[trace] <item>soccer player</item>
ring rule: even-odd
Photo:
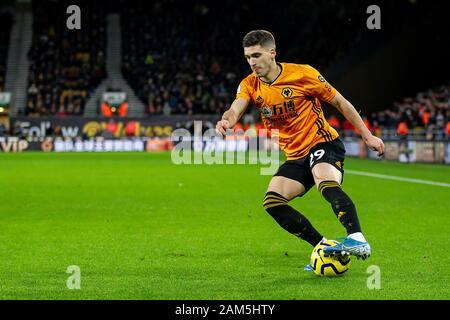
[[[254,103],[260,112],[264,126],[268,129],[278,129],[279,145],[286,155],[287,161],[281,165],[270,181],[263,203],[264,208],[276,221],[285,230],[315,246],[325,239],[312,225],[305,216],[288,204],[290,200],[303,195],[315,184],[324,199],[330,203],[333,211],[346,230],[347,236],[344,241],[336,245],[324,248],[324,255],[351,255],[365,259],[371,255],[371,248],[362,233],[355,206],[352,200],[342,189],[343,170],[345,150],[337,132],[326,122],[319,100],[332,104],[360,132],[362,138],[368,147],[378,152],[379,157],[384,154],[384,144],[382,140],[372,135],[351,103],[347,100],[322,77],[318,71],[309,65],[276,62],[276,48],[274,36],[266,30],[254,30],[245,35],[243,39],[244,55],[253,72],[242,81],[237,90],[236,98],[230,107],[216,124],[216,131],[223,135],[237,123],[245,111],[250,101]]]

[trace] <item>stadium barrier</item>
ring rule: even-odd
[[[37,140],[17,137],[0,137],[0,152],[16,152],[33,151],[56,152],[136,152],[171,151],[175,145],[182,141],[174,141],[169,137],[134,137],[110,139],[99,137],[92,138],[70,137],[65,138],[43,137]],[[402,162],[439,163],[450,164],[450,142],[422,141],[408,141],[404,142],[394,141],[385,141],[385,159]],[[259,140],[267,138],[264,137],[248,137],[237,139],[217,139],[202,141],[197,141],[193,138],[188,140],[192,145],[192,150],[198,152],[224,151],[229,152],[246,152],[267,145]],[[344,139],[344,143],[346,150],[346,155],[360,158],[379,159],[377,153],[368,149],[361,139]]]
[[[99,137],[84,139],[80,137],[72,138],[64,138],[44,137],[37,140],[35,138],[31,139],[15,137],[0,137],[0,152],[11,153],[30,151],[57,152],[138,152],[169,151],[173,149],[175,145],[182,141],[174,141],[169,137],[146,137],[124,138],[110,139]],[[234,139],[206,141],[197,141],[194,139],[188,139],[192,151],[197,152],[210,152],[214,151],[235,152],[245,152],[255,148],[256,144],[247,139]]]
[[[0,152],[11,153],[29,151],[58,152],[139,152],[168,151],[173,147],[169,137],[162,138],[158,137],[107,139],[100,137],[88,139],[79,138],[59,138],[47,137],[41,138],[38,142],[34,139],[30,141],[24,138],[12,137],[0,137]]]
[[[92,138],[102,134],[108,130],[108,124],[112,122],[116,125],[111,133],[114,138],[136,136],[143,136],[147,137],[160,136],[170,136],[175,129],[180,127],[187,128],[193,127],[193,120],[183,115],[172,115],[170,116],[159,116],[144,118],[107,118],[53,117],[41,117],[37,118],[21,117],[10,117],[10,128],[19,127],[22,133],[22,136],[26,136],[28,140],[33,140],[37,141],[49,135],[49,131],[55,131],[58,127],[58,135],[64,138],[75,138],[81,136],[85,138]],[[196,120],[202,121],[205,127],[214,128],[218,116],[208,115],[196,116]]]
[[[184,115],[173,115],[137,119],[127,118],[113,118],[115,129],[107,135],[103,135],[107,130],[110,119],[68,117],[64,118],[52,117],[31,118],[23,117],[10,117],[10,125],[20,127],[21,137],[0,137],[0,152],[40,151],[71,152],[99,152],[158,151],[171,150],[179,141],[171,141],[171,135],[176,129],[183,128],[194,134],[194,127],[196,122]],[[450,141],[441,140],[435,141],[427,141],[422,139],[402,140],[396,139],[384,139],[386,148],[384,157],[388,160],[403,162],[442,163],[450,164]],[[254,139],[265,139],[264,137],[250,136],[245,138],[205,140],[199,144],[192,140],[192,151],[209,151],[244,152],[265,144],[255,143]],[[355,136],[344,135],[343,140],[348,156],[363,158],[378,159],[376,152],[369,150],[361,140]],[[201,127],[202,131],[213,128],[217,120],[217,115],[196,116],[196,121],[201,121]],[[46,135],[51,127],[53,131],[58,126],[60,137]],[[126,131],[131,122],[135,132]]]
[[[411,162],[432,163],[443,163],[450,164],[450,142],[446,141],[417,141],[385,140],[385,152],[384,159],[391,160],[407,163]],[[364,142],[360,139],[352,138],[343,140],[346,150],[346,155],[362,158],[378,159],[379,158],[376,152],[368,149]]]

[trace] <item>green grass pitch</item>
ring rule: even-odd
[[[262,201],[270,176],[261,176],[258,165],[172,165],[169,153],[91,154],[24,153],[20,154],[0,154],[0,299],[450,299],[450,188],[345,174],[344,189],[356,203],[363,230],[372,247],[373,256],[365,261],[353,259],[350,271],[341,278],[321,278],[302,270],[309,260],[312,248],[280,228],[262,208]],[[381,161],[346,159],[345,169],[356,170],[450,183],[450,167],[441,165],[403,164]],[[322,196],[313,188],[307,195],[292,202],[329,240],[346,234]],[[66,285],[67,268],[73,264],[81,269],[81,290],[69,290]],[[367,267],[377,265],[381,271],[381,289],[369,290]]]

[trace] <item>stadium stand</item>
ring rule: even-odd
[[[106,75],[105,68],[105,45],[106,41],[105,28],[105,6],[100,3],[84,3],[83,8],[83,28],[79,30],[68,30],[64,19],[48,19],[49,16],[65,16],[67,4],[63,2],[43,1],[33,1],[33,8],[34,23],[33,28],[34,35],[32,47],[29,53],[29,58],[31,62],[29,73],[28,99],[25,113],[29,116],[50,115],[82,115],[86,100]]]
[[[240,58],[226,43],[234,43],[229,32],[223,32],[227,27],[219,22],[214,24],[214,20],[221,19],[216,13],[211,13],[207,6],[196,6],[188,2],[183,4],[170,1],[150,3],[140,2],[137,6],[125,8],[122,13],[122,27],[123,37],[129,40],[123,43],[123,59],[122,72],[139,97],[147,106],[147,113],[152,114],[170,114],[183,113],[187,114],[204,113],[222,113],[232,100],[237,81],[237,74],[241,74],[236,60]],[[236,43],[239,47],[239,39],[234,39]],[[209,27],[214,25],[213,30]]]
[[[331,32],[337,32],[333,26],[353,13],[348,9],[344,9],[336,2],[327,2],[327,6],[319,6],[327,11],[319,13],[318,6],[309,1],[298,3],[294,2],[284,8],[275,4],[260,6],[257,1],[251,1],[241,4],[231,1],[225,1],[219,6],[171,0],[151,2],[145,1],[135,1],[133,6],[122,6],[122,38],[129,40],[123,43],[123,59],[122,72],[139,97],[147,106],[147,114],[177,114],[222,113],[233,100],[239,81],[250,72],[242,55],[241,38],[249,30],[265,26],[275,34],[280,50],[280,60],[311,64],[323,70],[339,54],[346,50],[360,38],[361,29],[350,23],[345,25],[348,30],[340,30],[340,41],[328,41]],[[307,46],[292,46],[292,43],[308,43]],[[298,21],[309,21],[298,28]],[[339,16],[333,12],[341,8]],[[283,25],[272,22],[283,20]],[[266,21],[269,15],[272,21]],[[327,19],[321,20],[324,15]],[[316,55],[321,52],[320,58]],[[293,10],[295,6],[301,7]]]
[[[364,116],[367,126],[377,135],[387,139],[395,139],[399,136],[405,135],[411,138],[417,139],[436,140],[450,137],[450,85],[446,84],[425,91],[419,92],[414,96],[406,97],[399,102],[394,102],[392,107],[376,112]],[[341,129],[345,135],[354,135],[354,128],[346,121],[339,121],[337,117],[333,115],[329,118],[335,127]]]
[[[6,70],[6,63],[7,59],[8,47],[12,22],[12,16],[10,12],[4,11],[6,12],[0,12],[0,93],[4,90]]]
[[[338,0],[317,0],[291,1],[282,6],[276,3],[260,6],[256,0],[239,3],[235,1],[222,1],[220,7],[201,1],[194,2],[175,0],[149,2],[142,0],[130,2],[120,0],[107,7],[100,3],[80,2],[83,8],[83,28],[79,30],[68,30],[64,20],[49,20],[47,16],[66,15],[67,1],[33,0],[33,43],[28,55],[31,63],[28,76],[27,100],[24,115],[35,117],[51,115],[83,115],[86,102],[107,75],[106,67],[107,37],[107,16],[113,12],[120,14],[121,54],[121,69],[123,76],[145,107],[147,116],[181,114],[220,114],[232,103],[238,82],[250,72],[242,55],[241,38],[249,30],[263,27],[275,33],[279,50],[277,60],[311,64],[320,70],[326,70],[340,59],[369,38],[369,31],[360,27],[367,17],[359,3],[342,6]],[[367,114],[364,120],[371,128],[386,137],[394,136],[400,131],[408,130],[408,134],[419,134],[436,137],[444,136],[449,127],[448,84],[395,103],[392,108]],[[1,16],[0,79],[0,90],[3,86],[7,38],[11,24],[11,16]],[[411,6],[407,1],[399,2],[382,2],[391,17],[396,17],[398,12],[408,12],[408,17],[417,17],[421,11],[421,6]],[[341,130],[350,134],[352,127],[336,115],[330,121]],[[401,15],[396,19],[385,17],[384,26],[405,24]],[[356,58],[352,55],[353,63],[357,63]],[[340,41],[329,41],[338,37]]]

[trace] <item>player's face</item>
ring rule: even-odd
[[[245,57],[251,68],[255,73],[259,77],[265,78],[271,70],[274,64],[275,54],[275,48],[265,48],[259,45],[254,45],[256,46],[244,47],[244,53]]]

